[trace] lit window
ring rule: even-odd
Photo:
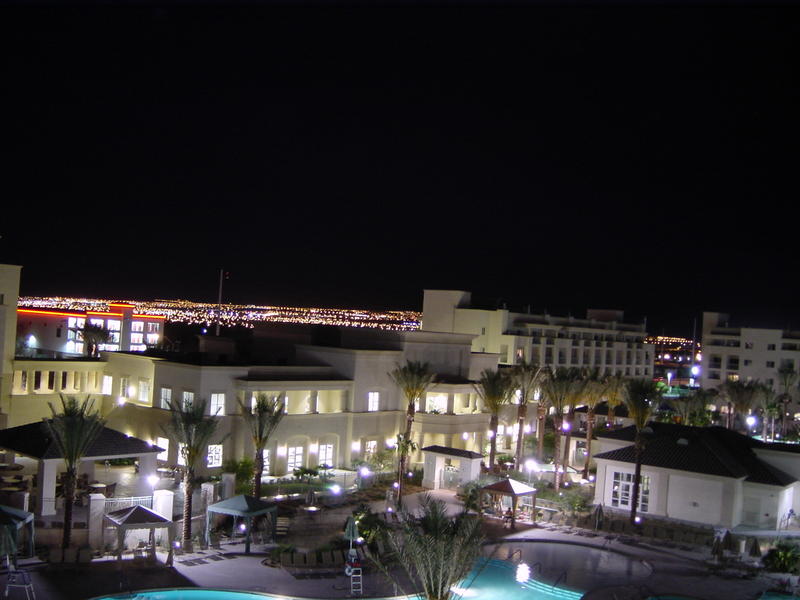
[[[158,344],[159,340],[159,334],[155,333],[148,333],[146,337],[147,343],[149,345],[154,345]]]
[[[160,396],[161,408],[169,410],[170,408],[170,403],[172,399],[172,392],[171,388],[162,387],[160,391]]]
[[[128,398],[129,386],[129,377],[120,377],[120,396],[124,398]]]
[[[104,320],[102,319],[93,318],[89,320],[90,324],[96,326],[100,327],[104,327]]]
[[[148,403],[150,400],[150,381],[145,379],[139,379],[139,402],[144,403]]]
[[[630,508],[630,500],[632,495],[633,483],[633,474],[614,472],[613,477],[613,483],[611,503],[613,507],[619,507]],[[638,508],[640,512],[648,512],[649,504],[649,476],[641,476],[639,493]]]
[[[223,447],[220,443],[216,445],[208,445],[207,462],[207,467],[211,468],[220,467],[222,466],[223,456]]]
[[[194,393],[189,391],[184,391],[182,395],[183,409],[188,410],[194,402]]]
[[[130,339],[132,344],[143,344],[144,338],[143,334],[141,333],[132,333]]]
[[[304,450],[303,446],[295,446],[293,447],[288,447],[287,470],[289,474],[292,474],[295,469],[303,468],[303,454]]]
[[[320,466],[325,465],[330,467],[334,467],[334,463],[333,452],[334,448],[333,444],[320,444],[319,449],[319,461],[318,463]]]
[[[157,455],[157,460],[162,461],[168,461],[169,439],[161,437],[158,437],[156,441],[156,446],[163,448],[163,451]]]
[[[225,416],[225,393],[212,393],[210,399],[210,414],[213,416]]]
[[[131,324],[131,331],[134,332],[143,332],[144,330],[144,323],[140,321],[133,321]]]
[[[159,323],[155,322],[151,322],[146,325],[148,325],[147,329],[148,333],[158,333],[159,331]]]
[[[377,440],[370,440],[366,441],[364,449],[364,455],[367,460],[374,456],[377,450]]]
[[[270,458],[270,450],[265,448],[262,452],[263,462],[263,473],[269,474],[271,469]]]
[[[109,319],[106,326],[109,331],[120,331],[121,327],[121,321],[117,320],[113,320]]]
[[[379,392],[368,392],[368,411],[373,412],[380,410],[380,396]]]
[[[112,387],[113,377],[108,375],[103,376],[101,393],[105,395],[112,395]]]

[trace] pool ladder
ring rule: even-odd
[[[567,580],[567,572],[563,571],[555,581],[551,587],[551,589],[555,588],[559,585],[558,584],[562,582],[562,580],[565,584]]]
[[[508,561],[513,562],[515,563],[513,564],[519,564],[522,560],[522,552],[521,548],[519,548],[510,553],[509,558],[508,556]],[[517,560],[515,562],[514,560],[514,556],[517,556]]]

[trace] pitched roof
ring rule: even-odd
[[[139,525],[144,526],[148,525],[153,526],[159,524],[168,524],[173,522],[171,520],[148,508],[141,505],[134,505],[134,506],[112,511],[104,516],[117,525],[132,528]]]
[[[208,511],[241,516],[256,516],[276,509],[277,505],[276,502],[266,501],[247,495],[239,495],[221,501],[208,507]]]
[[[613,416],[620,418],[627,418],[628,414],[627,407],[623,404],[618,404],[613,411]],[[608,416],[608,402],[600,402],[595,409],[595,414],[599,416]],[[580,406],[575,409],[575,413],[584,413],[588,412],[588,408],[585,406]]]
[[[433,445],[422,448],[422,451],[427,451],[454,457],[472,459],[484,458],[482,454],[461,449],[446,447],[438,445]]]
[[[507,478],[483,487],[481,491],[489,491],[514,496],[529,495],[535,493],[536,489],[523,483],[513,479]]]
[[[743,478],[748,482],[779,486],[783,487],[797,481],[794,477],[770,465],[759,458],[753,450],[770,445],[721,427],[693,427],[661,423],[649,423],[652,433],[646,435],[646,442],[642,457],[642,465],[734,478]],[[631,445],[595,455],[595,459],[635,463],[635,447]],[[632,426],[612,431],[599,433],[598,437],[634,442],[636,428]]]
[[[35,422],[26,425],[0,430],[0,447],[9,450],[31,457],[41,459],[63,458],[46,425],[42,422]],[[139,455],[149,453],[160,453],[163,449],[137,438],[128,436],[120,432],[103,426],[95,442],[89,446],[84,458]]]

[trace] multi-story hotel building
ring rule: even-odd
[[[488,309],[472,306],[470,292],[445,290],[424,290],[422,329],[428,331],[455,332],[473,335],[472,348],[474,352],[498,353],[500,364],[513,364],[523,359],[546,367],[581,367],[598,368],[602,373],[618,374],[630,377],[653,377],[654,348],[645,342],[646,334],[644,323],[624,323],[622,311],[602,310],[587,310],[587,319],[521,312],[513,312],[505,308]]]
[[[30,355],[83,355],[85,348],[83,337],[83,327],[88,324],[103,328],[108,332],[108,341],[99,345],[100,351],[143,351],[149,346],[157,346],[162,339],[164,316],[135,314],[133,305],[125,303],[110,303],[108,311],[68,311],[52,309],[17,308],[17,334],[20,342]]]
[[[703,312],[702,343],[703,347],[701,381],[703,388],[714,388],[727,380],[758,381],[768,384],[778,393],[783,392],[778,372],[782,369],[790,369],[797,370],[800,363],[800,332],[781,329],[758,328],[735,325],[728,314],[713,312]],[[797,390],[789,390],[796,398]]]

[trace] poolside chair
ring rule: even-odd
[[[311,551],[306,554],[306,567],[317,567],[318,563],[317,553],[315,551]]]
[[[5,592],[5,596],[8,597],[10,588],[24,588],[27,600],[36,600],[36,597],[32,581],[30,575],[27,570],[21,569],[16,569],[8,572]]]
[[[345,562],[345,556],[341,550],[333,550],[333,558],[334,566],[344,566]]]
[[[293,552],[285,552],[280,555],[280,563],[282,567],[288,568],[293,566]]]
[[[332,567],[334,564],[334,560],[331,551],[328,550],[320,552],[320,560],[319,565],[322,567]]]

